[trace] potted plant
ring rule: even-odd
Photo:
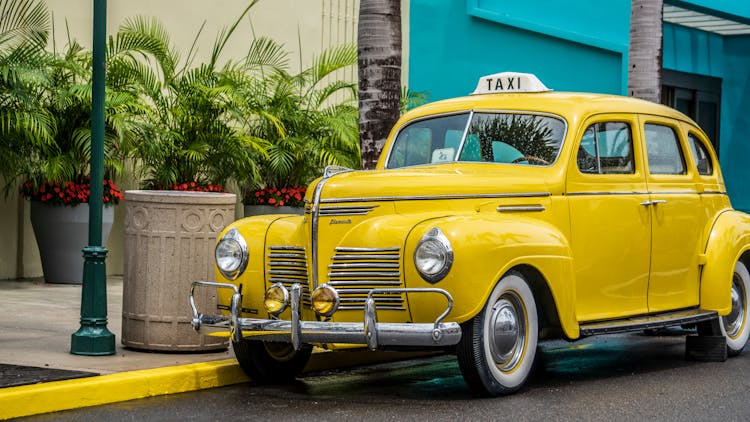
[[[226,349],[229,343],[226,338],[206,337],[196,334],[185,317],[185,303],[181,301],[156,301],[146,299],[189,289],[192,279],[213,280],[214,245],[218,235],[235,217],[236,195],[224,192],[223,187],[237,177],[253,177],[255,170],[254,155],[263,151],[263,141],[248,134],[233,94],[237,86],[247,83],[242,64],[229,61],[220,66],[219,59],[222,49],[240,21],[255,2],[253,1],[232,26],[218,37],[209,62],[192,66],[193,50],[182,62],[162,24],[156,20],[139,17],[127,20],[119,29],[118,36],[129,41],[131,50],[139,52],[150,65],[134,71],[148,103],[140,136],[135,145],[133,156],[143,181],[141,190],[126,191],[125,196],[125,265],[123,295],[122,343],[129,347],[148,350],[199,351]],[[200,296],[195,300],[214,309],[217,305],[216,296]],[[170,323],[170,331],[160,328],[163,323]]]
[[[13,147],[11,153],[0,153],[7,192],[17,181],[21,181],[21,195],[31,201],[31,220],[39,248],[45,280],[54,283],[82,283],[83,261],[81,250],[87,243],[88,206],[89,198],[88,182],[91,147],[91,54],[70,38],[63,51],[46,51],[49,34],[49,12],[40,1],[28,9],[28,2],[12,1],[8,6],[18,8],[19,31],[9,31],[0,43],[0,66],[7,66],[8,72],[1,72],[4,76],[2,97],[14,107],[2,108],[2,118],[11,122],[6,139]],[[140,98],[120,72],[120,76],[108,80],[106,106],[104,205],[102,244],[105,244],[114,216],[113,206],[122,195],[110,179],[122,169],[122,161],[137,126],[132,113],[140,109]],[[110,72],[115,75],[122,69],[116,48],[110,48]],[[30,27],[30,22],[41,22],[30,35],[24,35],[23,28]]]
[[[357,53],[355,46],[340,46],[323,52],[313,60],[312,66],[296,74],[289,73],[285,66],[278,66],[258,79],[254,92],[242,96],[248,100],[241,104],[249,110],[263,110],[251,130],[254,135],[267,141],[266,154],[256,156],[258,178],[244,180],[243,202],[245,206],[245,216],[281,212],[302,214],[304,202],[297,197],[304,196],[304,186],[320,175],[326,165],[335,165],[356,168],[360,166],[355,84],[335,79],[336,72],[356,65]]]

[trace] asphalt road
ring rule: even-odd
[[[550,342],[540,346],[540,362],[532,379],[522,391],[512,396],[490,399],[474,398],[464,383],[453,356],[443,356],[362,367],[351,370],[309,374],[291,386],[263,386],[252,383],[192,393],[160,397],[39,416],[29,420],[50,421],[104,420],[108,421],[179,420],[365,420],[369,421],[392,420],[472,420],[557,421],[561,420],[632,421],[750,421],[750,350],[723,363],[692,362],[684,359],[684,332],[675,331],[656,336],[638,335],[618,335],[597,337],[574,343]]]

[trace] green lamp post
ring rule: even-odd
[[[79,355],[110,355],[115,353],[115,336],[107,329],[106,270],[105,260],[108,251],[102,244],[103,179],[104,145],[105,82],[106,46],[106,10],[107,0],[93,0],[93,61],[91,161],[90,166],[89,233],[89,246],[83,248],[84,264],[80,327],[78,331],[71,336],[71,353]]]

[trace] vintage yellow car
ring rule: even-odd
[[[230,335],[239,364],[256,381],[292,380],[304,367],[314,346],[332,349],[359,347],[388,350],[435,349],[454,351],[467,384],[479,395],[495,396],[514,392],[523,385],[531,371],[539,340],[559,338],[574,341],[587,336],[677,326],[697,326],[686,342],[689,351],[719,360],[740,353],[748,340],[748,306],[750,290],[750,216],[731,208],[714,150],[704,132],[693,121],[671,108],[628,97],[550,91],[534,75],[508,72],[481,77],[473,95],[426,104],[407,113],[394,125],[375,171],[330,168],[308,188],[304,216],[272,215],[239,219],[224,230],[215,249],[218,282],[195,281],[190,294],[194,327],[201,332]],[[197,288],[218,289],[219,309],[203,315],[192,298]]]

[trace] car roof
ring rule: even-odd
[[[466,110],[508,110],[539,111],[556,114],[565,117],[576,115],[580,117],[603,113],[636,113],[663,116],[694,123],[691,119],[679,111],[663,105],[631,97],[605,94],[546,91],[548,92],[480,94],[454,98],[438,101],[418,107],[403,115],[401,122],[427,116]]]

